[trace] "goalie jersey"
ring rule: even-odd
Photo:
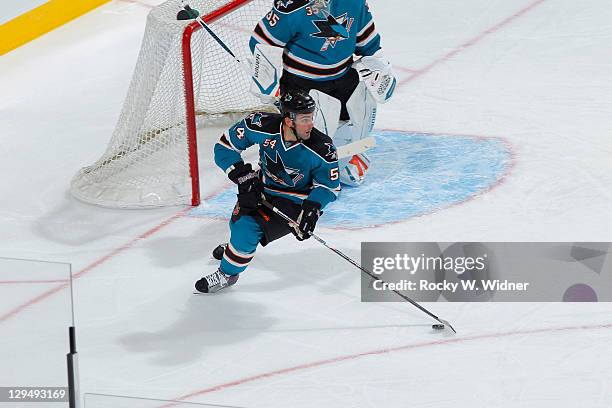
[[[301,77],[313,80],[331,80],[341,77],[353,64],[353,55],[370,56],[380,49],[380,36],[377,32],[367,4],[365,0],[274,0],[274,6],[255,27],[249,45],[252,52],[258,43],[284,48],[283,64],[286,71]]]
[[[299,142],[285,142],[282,135],[283,120],[281,114],[254,112],[230,128],[215,145],[214,150],[215,163],[227,174],[235,163],[242,161],[241,154],[244,150],[255,144],[259,144],[259,164],[266,195],[281,196],[299,204],[305,199],[320,203],[322,208],[336,199],[340,191],[337,157],[336,149],[328,136],[313,128],[307,141]]]

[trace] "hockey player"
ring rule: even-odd
[[[290,92],[280,97],[281,114],[255,112],[231,127],[220,139],[214,147],[215,162],[238,187],[238,197],[230,222],[230,240],[224,251],[219,269],[205,276],[196,282],[195,287],[199,292],[208,293],[216,292],[235,283],[240,273],[246,269],[252,259],[259,244],[263,246],[290,233],[294,234],[298,240],[309,238],[314,229],[323,208],[329,203],[335,200],[340,190],[336,150],[330,138],[313,127],[313,117],[316,105],[311,96],[302,92]],[[241,154],[245,149],[255,144],[259,145],[259,171],[253,169],[251,164],[242,162]],[[299,228],[290,227],[284,220],[261,204],[262,197],[298,222]]]
[[[340,125],[333,138],[336,145],[341,146],[368,136],[374,125],[377,101],[383,103],[391,97],[395,83],[390,64],[383,54],[373,19],[365,0],[274,0],[273,8],[255,27],[249,45],[252,52],[256,52],[256,44],[262,44],[283,48],[283,71],[280,81],[280,93],[293,89],[309,90],[315,89],[336,98],[341,102]],[[370,161],[362,154],[340,160],[340,180],[345,184],[354,186],[362,184]],[[354,65],[354,55],[361,57]]]

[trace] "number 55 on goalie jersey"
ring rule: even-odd
[[[214,147],[215,163],[227,174],[232,165],[242,161],[241,154],[244,150],[253,145],[259,145],[259,161],[265,194],[284,197],[299,204],[305,199],[320,203],[322,208],[336,199],[340,191],[337,155],[336,149],[329,137],[313,128],[309,140],[300,143],[294,142],[285,142],[282,135],[283,129],[283,118],[278,114],[256,112],[237,123],[224,133]]]
[[[370,56],[380,49],[380,35],[377,33],[373,19],[365,0],[274,0],[274,6],[255,27],[249,43],[252,52],[258,43],[284,48],[283,59],[284,69],[297,76],[317,81],[336,79],[344,75],[353,63],[353,55]]]

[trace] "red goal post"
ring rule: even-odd
[[[71,193],[81,201],[112,208],[143,208],[176,205],[200,205],[200,197],[196,116],[209,117],[269,108],[249,92],[250,78],[195,20],[177,20],[176,16],[183,6],[182,0],[169,0],[156,7],[149,13],[139,56],[122,111],[106,151],[97,162],[80,170],[71,182]],[[242,60],[250,56],[248,40],[255,25],[272,6],[271,0],[191,0],[188,5],[200,12],[203,19]]]
[[[198,206],[200,202],[199,177],[197,146],[197,137],[195,111],[195,105],[193,87],[191,44],[191,40],[193,33],[203,28],[197,21],[192,21],[184,31],[182,42],[183,61],[185,73],[185,100],[187,111],[187,127],[189,150],[190,173],[192,184],[192,206]],[[234,0],[202,17],[202,19],[205,23],[210,24],[227,14],[252,1],[253,0]]]

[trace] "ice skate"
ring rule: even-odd
[[[197,292],[204,293],[214,293],[219,291],[227,287],[234,285],[237,281],[239,276],[237,275],[227,275],[223,273],[219,268],[216,271],[210,274],[203,277],[195,283],[195,288]]]

